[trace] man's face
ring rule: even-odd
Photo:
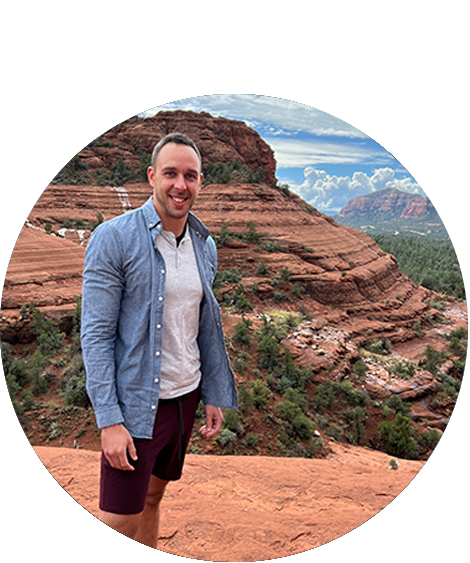
[[[202,182],[202,175],[198,156],[190,146],[172,143],[168,143],[161,149],[154,167],[149,167],[148,172],[149,182],[153,189],[153,202],[165,228],[165,222],[170,226],[175,220],[179,222],[186,217],[195,200]]]

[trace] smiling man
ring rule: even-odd
[[[142,207],[103,223],[94,232],[87,247],[83,280],[82,345],[87,377],[87,388],[101,432],[102,451],[100,486],[100,519],[121,533],[151,547],[157,547],[160,503],[168,482],[179,479],[200,398],[205,406],[206,423],[200,433],[207,438],[215,436],[222,425],[222,408],[237,408],[236,386],[225,347],[219,308],[211,290],[217,264],[216,249],[207,229],[190,211],[202,183],[201,156],[193,141],[180,133],[173,133],[162,139],[154,149],[147,175],[154,194]]]

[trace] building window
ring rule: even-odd
[[[24,163],[33,166],[39,164],[39,155],[38,138],[39,136],[37,131],[25,131],[24,135],[25,137],[25,146]]]
[[[19,164],[20,160],[20,154],[19,135],[18,131],[5,131],[5,164]]]
[[[39,95],[37,94],[25,94],[24,97],[24,109],[32,111],[37,111],[39,106]]]

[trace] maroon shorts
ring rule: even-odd
[[[175,400],[160,400],[157,412],[152,439],[134,439],[138,458],[136,462],[129,458],[129,462],[135,467],[134,471],[126,471],[113,468],[102,453],[101,460],[100,499],[100,509],[104,511],[119,514],[136,514],[143,511],[151,474],[165,481],[175,481],[181,477],[185,454],[191,435],[200,398],[200,388]]]

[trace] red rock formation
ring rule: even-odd
[[[410,219],[427,219],[440,221],[435,209],[429,199],[420,195],[407,193],[394,188],[389,188],[352,198],[339,212],[335,219],[344,224],[356,224],[357,221],[366,221],[371,222],[382,221],[386,221],[403,218]]]
[[[176,111],[170,112],[162,111],[150,118],[134,117],[114,127],[99,138],[99,142],[92,143],[81,151],[78,156],[93,174],[98,167],[111,172],[111,165],[121,158],[129,169],[138,169],[141,165],[139,149],[151,154],[156,143],[167,134],[176,131],[186,134],[195,141],[201,153],[204,165],[218,162],[229,163],[236,159],[256,172],[261,167],[265,169],[265,182],[270,185],[276,183],[276,163],[273,150],[262,139],[257,132],[250,128],[243,122],[220,117],[215,118],[205,112]]]

